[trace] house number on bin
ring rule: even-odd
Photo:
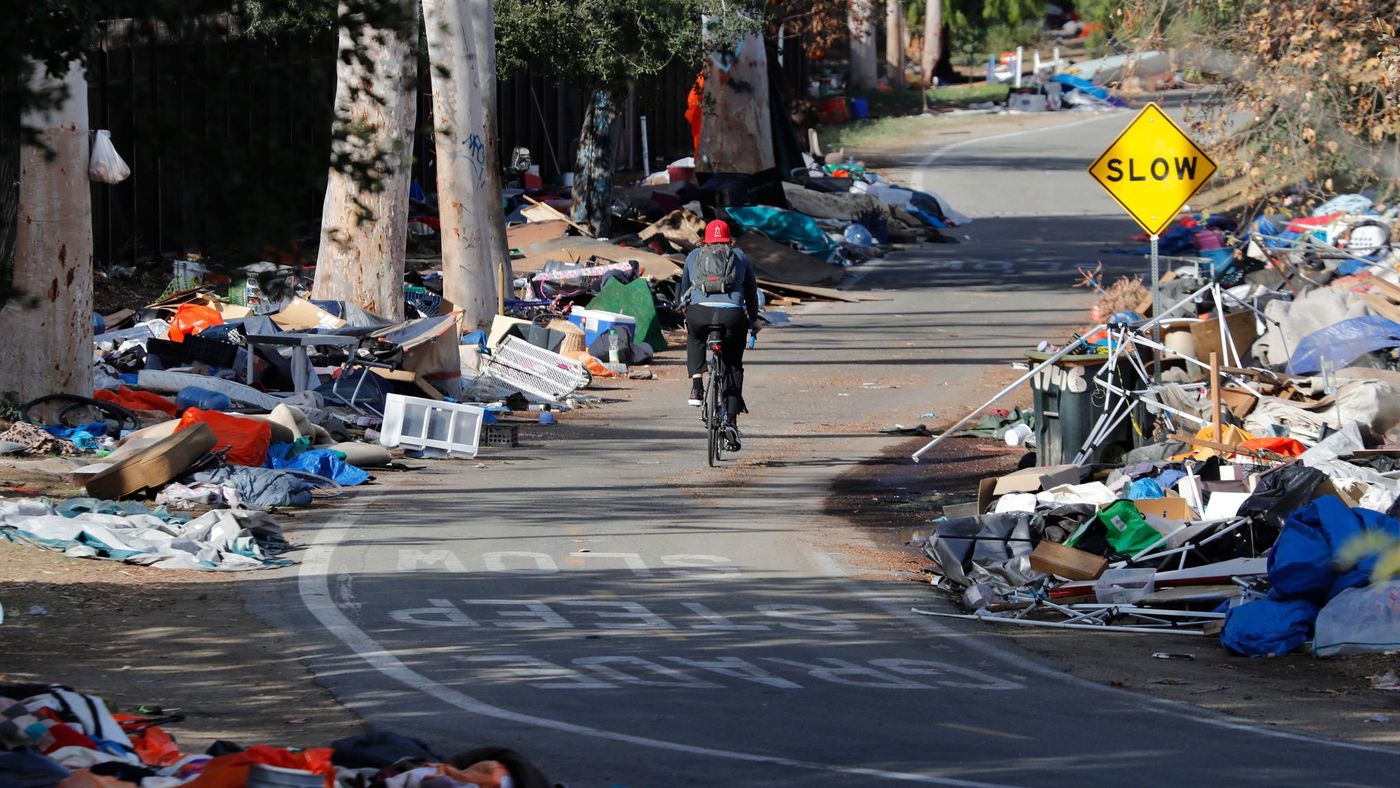
[[[1085,376],[1085,368],[1081,366],[1061,367],[1053,365],[1047,369],[1037,374],[1035,378],[1035,386],[1043,390],[1053,386],[1071,393],[1083,393],[1089,388]]]

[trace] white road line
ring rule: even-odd
[[[947,144],[932,151],[919,163],[915,181],[919,191],[928,192],[927,178],[932,164],[947,153],[965,146],[990,142],[1048,131],[1057,131],[1083,125],[1118,116],[1110,113],[1063,124],[1058,124],[1015,131],[984,137],[966,139]],[[839,285],[844,288],[854,287],[870,274],[892,259],[888,256],[864,264]]]
[[[1120,697],[1149,708],[1156,713],[1206,725],[1304,743],[1389,755],[1400,755],[1400,751],[1392,747],[1328,739],[1263,726],[1235,719],[1211,710],[1186,703],[1112,688],[1062,671],[1010,652],[986,634],[953,629],[933,618],[912,613],[907,602],[894,600],[871,591],[868,587],[850,577],[844,567],[826,553],[810,552],[808,557],[821,573],[841,584],[853,595],[880,609],[895,618],[913,625],[938,638],[956,638],[958,644],[1003,662],[1013,669],[1075,686],[1080,689],[1116,694]]]
[[[324,628],[376,671],[410,688],[463,711],[491,718],[628,744],[719,759],[916,783],[977,788],[998,788],[1004,784],[978,782],[937,776],[826,764],[687,744],[611,731],[517,712],[492,705],[437,682],[405,665],[394,653],[382,646],[347,617],[336,604],[330,584],[330,563],[335,550],[364,512],[383,494],[381,490],[365,498],[358,510],[337,522],[329,522],[318,530],[298,571],[298,591],[304,605]]]

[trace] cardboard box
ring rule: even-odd
[[[1258,337],[1258,332],[1255,314],[1251,311],[1245,310],[1226,316],[1226,324],[1238,356],[1244,356]],[[1208,364],[1210,352],[1222,353],[1219,318],[1213,318],[1191,325],[1190,330],[1194,340],[1196,357],[1200,361]],[[1227,359],[1221,355],[1220,360],[1221,366],[1229,364]]]
[[[1106,557],[1100,556],[1046,540],[1039,543],[1029,558],[1031,568],[1044,573],[1051,574],[1070,580],[1094,580],[1101,576],[1108,566],[1109,561]]]
[[[145,490],[157,488],[179,477],[197,461],[216,446],[216,436],[206,424],[201,423],[176,433],[134,453],[88,479],[85,486],[89,495],[103,499],[120,499]]]
[[[1195,514],[1185,499],[1178,497],[1167,497],[1155,499],[1132,499],[1139,512],[1145,516],[1155,516],[1166,520],[1181,521],[1187,521],[1196,519]]]

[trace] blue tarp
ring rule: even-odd
[[[795,244],[802,252],[827,260],[836,252],[837,245],[810,216],[796,212],[763,206],[727,207],[728,214],[746,231],[756,230],[777,241]]]
[[[1372,557],[1341,574],[1333,565],[1333,558],[1350,540],[1366,532],[1377,531],[1400,539],[1400,521],[1376,511],[1360,508],[1350,509],[1336,496],[1323,496],[1290,515],[1278,539],[1269,554],[1268,572],[1275,591],[1285,598],[1305,598],[1320,603],[1330,599],[1342,590],[1366,583],[1376,559]]]
[[[1221,636],[1222,645],[1236,652],[1250,656],[1277,656],[1291,652],[1309,639],[1319,610],[1318,606],[1305,600],[1278,600],[1270,598],[1250,602],[1229,610]]]
[[[1075,89],[1100,100],[1107,101],[1111,98],[1107,89],[1088,80],[1069,74],[1057,74],[1051,78],[1051,81],[1059,83],[1069,88]]]
[[[340,453],[328,450],[306,450],[294,454],[294,444],[281,443],[270,445],[266,467],[279,470],[292,470],[305,472],[331,479],[344,486],[353,486],[361,484],[368,480],[369,474],[365,471],[346,462]]]
[[[1221,637],[1222,645],[1250,657],[1285,654],[1308,640],[1321,605],[1346,589],[1366,584],[1378,557],[1372,556],[1345,570],[1338,570],[1333,561],[1340,550],[1356,537],[1374,530],[1400,539],[1400,521],[1376,511],[1348,507],[1336,496],[1323,496],[1290,515],[1268,556],[1268,574],[1273,587],[1269,598],[1250,602],[1230,610]]]
[[[1288,363],[1286,371],[1291,374],[1313,374],[1321,371],[1324,360],[1331,359],[1335,368],[1339,369],[1347,366],[1364,354],[1400,346],[1400,324],[1378,316],[1365,316],[1347,319],[1309,334],[1300,341]]]

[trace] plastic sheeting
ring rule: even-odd
[[[926,541],[925,552],[938,565],[940,573],[953,584],[966,587],[982,582],[1019,587],[1041,576],[1029,567],[1029,556],[1033,549],[1031,524],[1032,516],[1025,513],[1006,513],[953,519],[939,525]]]
[[[1330,361],[1334,369],[1343,368],[1367,353],[1400,346],[1400,324],[1378,316],[1366,316],[1347,319],[1308,334],[1298,345],[1285,370],[1291,374],[1314,374],[1321,371],[1325,362]]]
[[[1321,610],[1316,619],[1315,652],[1318,657],[1346,656],[1400,650],[1400,578],[1376,585],[1348,589],[1340,593]]]

